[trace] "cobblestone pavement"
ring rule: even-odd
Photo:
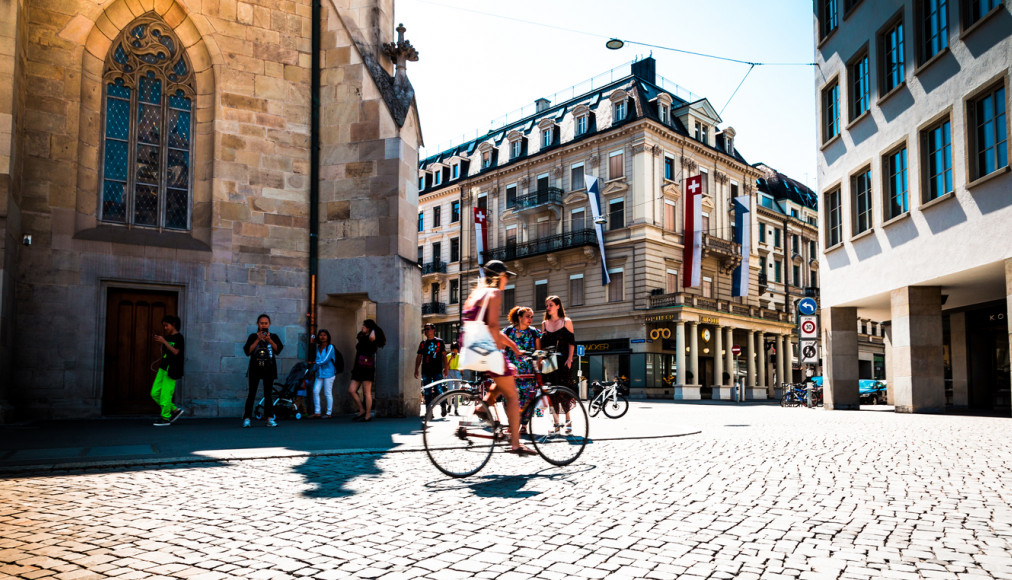
[[[699,426],[701,433],[684,437],[596,442],[569,468],[552,468],[539,459],[496,454],[483,472],[462,481],[443,478],[419,452],[246,460],[134,471],[69,473],[0,481],[0,577],[37,578],[381,578],[385,579],[530,578],[1012,578],[1012,432],[1008,418],[897,415],[883,412],[833,412],[765,406],[635,405],[622,421]]]

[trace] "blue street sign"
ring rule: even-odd
[[[581,357],[585,356],[585,345],[577,345],[577,356]]]
[[[815,314],[818,309],[817,302],[813,298],[807,297],[800,300],[797,305],[798,310],[801,315],[811,315]]]

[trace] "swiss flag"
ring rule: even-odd
[[[487,215],[487,209],[480,207],[474,207],[474,216],[477,257],[479,265],[484,265],[484,253],[487,247],[487,229],[486,225]]]

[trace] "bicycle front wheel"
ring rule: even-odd
[[[589,413],[591,417],[596,417],[601,410],[603,405],[603,399],[600,395],[590,401],[589,406]]]
[[[426,409],[423,419],[423,439],[426,453],[437,469],[448,476],[458,478],[472,475],[484,467],[491,456],[496,440],[495,430],[491,424],[475,414],[475,410],[486,409],[479,396],[466,390],[453,390],[436,397]],[[450,403],[455,400],[459,401],[468,399],[472,404],[458,407],[458,414],[443,414],[441,408],[443,403]]]
[[[573,462],[581,455],[589,439],[589,419],[585,408],[575,392],[565,387],[548,387],[545,393],[553,403],[561,403],[564,410],[570,404],[568,422],[565,412],[555,417],[551,408],[542,408],[536,409],[528,424],[528,430],[533,444],[540,456],[553,465],[564,466]]]
[[[620,395],[616,395],[615,399],[605,401],[603,407],[603,411],[605,415],[613,419],[621,418],[628,410],[629,404],[626,398]]]

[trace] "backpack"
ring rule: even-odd
[[[262,341],[259,341],[253,351],[251,357],[253,361],[253,367],[260,369],[267,369],[272,361],[272,352],[268,344]]]

